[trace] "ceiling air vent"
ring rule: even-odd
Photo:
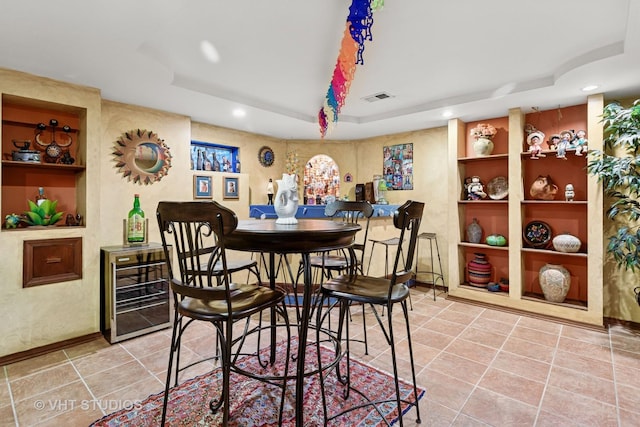
[[[376,94],[375,94],[361,98],[364,100],[368,102],[374,102],[390,98],[393,98],[393,95],[391,95],[385,92],[381,92]]]

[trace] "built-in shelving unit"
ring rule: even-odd
[[[43,187],[47,198],[58,201],[57,210],[76,216],[79,212],[84,218],[86,201],[84,187],[82,183],[85,179],[85,163],[84,158],[86,139],[81,130],[85,125],[84,120],[85,114],[84,109],[13,96],[2,95],[2,158],[1,165],[2,177],[0,219],[11,213],[21,214],[28,209],[27,200],[35,200],[39,187]],[[46,162],[44,147],[36,143],[37,127],[38,123],[43,123],[48,127],[42,131],[41,142],[50,143],[53,137],[53,128],[48,125],[51,119],[58,120],[58,125],[55,129],[55,138],[64,137],[62,126],[70,126],[66,131],[71,144],[62,148],[73,160],[72,165],[59,162]],[[29,150],[40,152],[40,162],[16,161],[11,154],[28,140]],[[65,226],[64,218],[56,226]],[[33,230],[27,226],[18,230]],[[1,231],[12,231],[3,227]]]
[[[466,123],[454,118],[449,123],[449,168],[448,185],[452,190],[449,205],[452,220],[449,231],[450,295],[455,298],[475,301],[555,317],[561,319],[599,326],[603,324],[602,259],[602,205],[601,190],[596,179],[587,175],[586,168],[587,157],[568,150],[565,160],[556,157],[556,152],[550,149],[543,150],[544,157],[533,160],[527,150],[525,128],[528,124],[545,133],[547,138],[566,129],[586,129],[589,149],[602,149],[603,132],[599,117],[603,107],[603,96],[589,96],[584,104],[564,107],[548,111],[536,111],[526,114],[519,108],[510,109],[507,116]],[[579,238],[583,244],[577,253],[556,252],[551,245],[542,248],[529,247],[523,239],[523,230],[529,222],[536,220],[549,224],[553,236],[567,232]],[[562,264],[571,273],[571,286],[565,302],[555,303],[546,300],[539,284],[538,271],[547,263]],[[478,175],[485,185],[496,176],[508,176],[509,194],[505,200],[464,200],[464,178]],[[468,285],[466,266],[476,252],[484,253],[492,266],[492,281],[498,282],[502,278],[509,280],[509,292],[490,292],[485,288]],[[499,130],[494,140],[494,150],[490,156],[477,157],[472,150],[473,138],[469,131],[479,123],[490,123]],[[490,234],[501,234],[507,237],[507,246],[497,247],[481,243],[466,242],[465,229],[475,217],[483,228],[483,241]],[[529,195],[530,186],[539,175],[550,176],[559,189],[555,200],[537,200]],[[566,201],[564,195],[565,186],[570,183],[576,188],[574,201]]]

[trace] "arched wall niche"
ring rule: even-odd
[[[340,196],[340,171],[336,162],[329,156],[322,154],[314,156],[306,162],[304,173],[304,190],[303,195],[305,204],[310,204],[327,203],[327,197],[338,199]]]

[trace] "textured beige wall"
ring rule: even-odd
[[[80,87],[7,70],[0,69],[0,94],[18,96],[50,103],[71,106],[86,110],[86,132],[78,137],[87,141],[87,151],[78,153],[78,162],[86,164],[86,171],[80,183],[79,193],[86,197],[86,209],[80,202],[78,207],[83,213],[87,227],[39,229],[24,229],[12,231],[0,231],[0,300],[2,304],[0,311],[0,356],[5,355],[96,332],[99,328],[100,301],[99,297],[100,195],[100,171],[102,160],[97,146],[100,140],[101,114],[100,91],[90,88]],[[22,289],[22,247],[25,240],[62,238],[81,237],[83,246],[83,279]]]

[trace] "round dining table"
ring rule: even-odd
[[[325,219],[311,220],[298,220],[297,224],[277,224],[275,219],[257,219],[253,220],[240,220],[236,229],[224,238],[226,249],[244,251],[269,253],[269,278],[271,288],[275,287],[275,254],[299,253],[302,257],[304,281],[303,292],[303,298],[298,329],[299,337],[296,377],[296,397],[304,396],[305,360],[307,337],[313,296],[312,275],[309,259],[311,253],[321,252],[349,248],[354,242],[356,234],[361,228],[359,224],[348,223]],[[304,426],[303,413],[304,399],[296,398],[295,402],[296,416],[296,426]],[[271,348],[275,349],[275,330],[271,336]]]

